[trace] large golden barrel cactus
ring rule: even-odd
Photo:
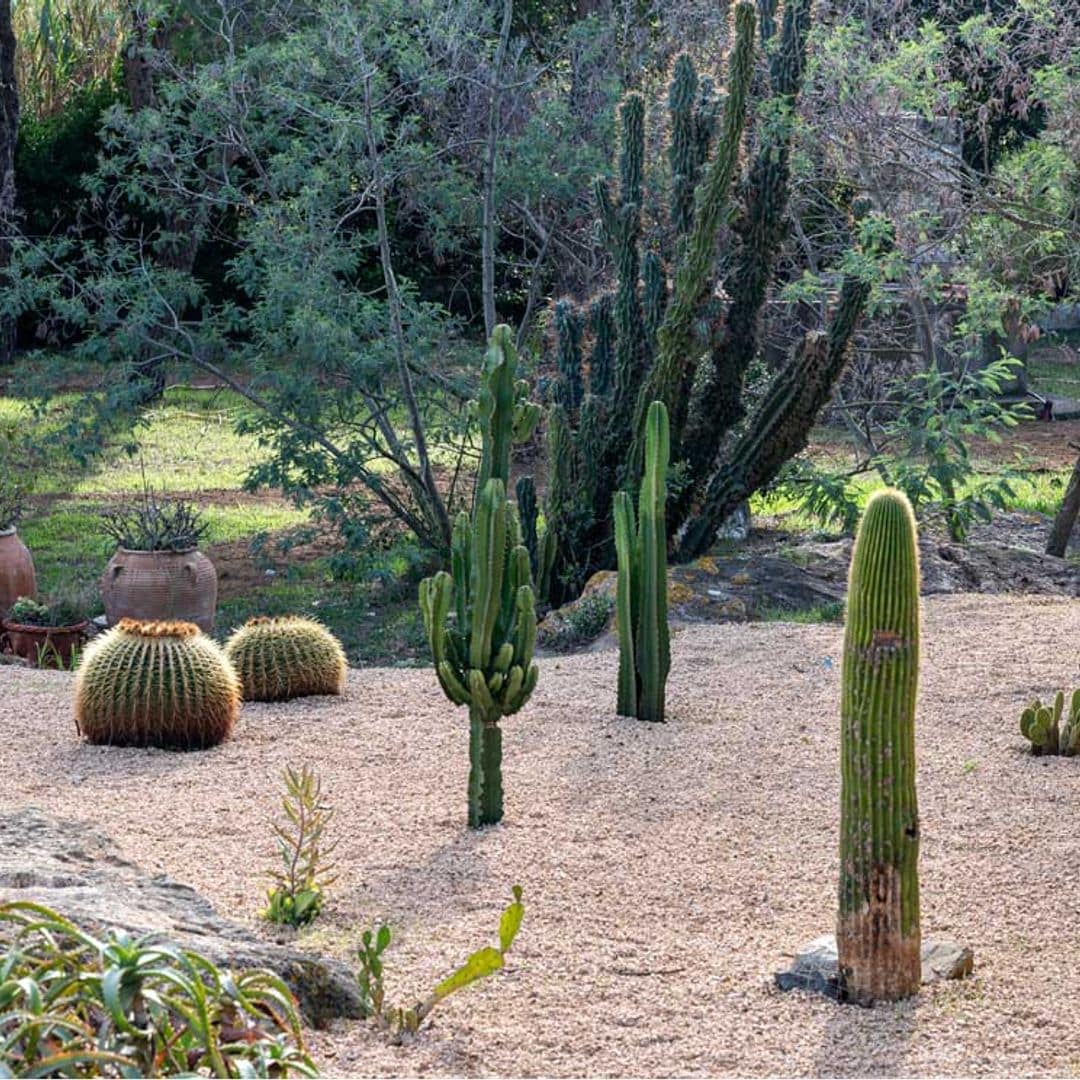
[[[92,642],[85,651],[76,676],[75,695],[75,718],[78,731],[90,742],[98,744],[175,749],[202,749],[218,744],[229,736],[241,705],[240,680],[220,647],[189,622],[143,622],[123,618],[115,627]]]
[[[279,701],[304,696],[341,694],[344,688],[347,666],[345,654],[337,638],[317,621],[297,616],[252,618],[231,636],[224,649],[239,675],[245,701]]]

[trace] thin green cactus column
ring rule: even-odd
[[[839,906],[837,930],[840,978],[845,999],[864,1004],[902,999],[917,992],[921,979],[918,861],[919,840],[914,725],[919,656],[919,569],[915,519],[908,501],[899,491],[886,489],[875,494],[868,503],[860,525],[851,562],[842,672],[841,737],[842,774]]]
[[[665,405],[658,401],[649,408],[646,421],[645,469],[639,499],[638,521],[635,529],[633,506],[629,495],[622,491],[615,496],[614,511],[618,575],[616,604],[620,652],[617,706],[618,714],[661,723],[665,716],[665,688],[670,665],[670,646],[667,619],[666,540],[666,479],[670,449],[669,419]]]

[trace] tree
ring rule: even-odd
[[[15,183],[15,156],[19,116],[19,97],[16,79],[16,41],[12,20],[11,0],[0,0],[0,281],[5,275],[11,259],[11,236],[15,227],[16,190]],[[12,363],[15,345],[16,323],[10,315],[0,315],[0,365]]]

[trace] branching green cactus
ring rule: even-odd
[[[142,622],[124,618],[112,629],[91,642],[84,654],[76,675],[74,708],[77,731],[92,744],[173,749],[202,749],[216,745],[229,737],[242,701],[238,676],[220,648],[191,623]]]
[[[638,521],[635,528],[632,500],[626,491],[616,494],[614,510],[618,571],[617,594],[617,623],[620,648],[617,708],[619,715],[634,716],[641,720],[663,722],[665,711],[665,685],[670,666],[670,650],[667,617],[666,542],[665,513],[667,472],[669,453],[669,429],[666,407],[657,401],[648,411],[645,471],[640,493]]]
[[[612,297],[608,294],[603,294],[590,304],[589,315],[589,325],[593,338],[593,342],[589,367],[589,392],[604,401],[609,401],[613,386],[615,359],[614,345],[615,339],[615,329]]]
[[[345,654],[338,639],[317,621],[297,616],[251,618],[231,636],[225,646],[225,652],[241,679],[244,699],[250,701],[278,701],[313,695],[340,695],[344,688],[347,666]]]
[[[915,519],[907,499],[899,491],[888,489],[875,493],[868,502],[857,535],[851,563],[842,671],[841,738],[842,773],[839,908],[837,931],[840,979],[846,999],[862,1003],[897,1000],[917,992],[921,978],[918,861],[919,840],[914,727],[919,658],[919,569]]]
[[[556,338],[556,361],[559,374],[558,388],[560,398],[571,415],[576,414],[581,405],[584,392],[582,354],[583,318],[571,300],[563,299],[556,303],[554,311],[554,322]]]
[[[442,690],[455,705],[469,705],[470,721],[469,826],[476,828],[499,822],[503,815],[501,718],[519,711],[531,695],[540,672],[533,659],[536,634],[535,602],[529,554],[522,542],[518,513],[506,498],[505,477],[509,470],[510,438],[496,444],[497,433],[512,430],[511,414],[531,413],[533,407],[522,401],[520,394],[499,394],[498,386],[513,386],[516,360],[508,327],[496,327],[485,368],[481,398],[495,403],[492,409],[481,407],[484,462],[489,462],[488,475],[475,497],[472,513],[462,512],[454,525],[450,572],[442,571],[420,583],[419,601],[436,671]],[[524,422],[516,430],[528,430]]]
[[[1075,756],[1080,750],[1080,688],[1071,695],[1068,714],[1063,716],[1066,696],[1062,690],[1057,693],[1052,705],[1045,705],[1037,699],[1024,709],[1020,718],[1020,731],[1031,742],[1033,756],[1052,755]]]

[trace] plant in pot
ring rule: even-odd
[[[26,596],[17,598],[2,623],[4,643],[7,649],[38,667],[69,669],[74,666],[86,637],[88,621],[77,606],[68,601],[42,603]]]
[[[33,597],[36,593],[36,579],[33,559],[28,549],[16,531],[16,525],[25,507],[25,500],[28,488],[27,482],[13,471],[9,471],[5,462],[0,462],[0,611],[7,611],[19,597]]]
[[[194,623],[207,634],[213,630],[217,596],[217,575],[211,560],[197,548],[208,527],[196,505],[181,499],[160,498],[146,485],[138,502],[103,511],[102,528],[117,546],[100,582],[108,624],[115,625],[122,617],[145,621],[178,621]]]

